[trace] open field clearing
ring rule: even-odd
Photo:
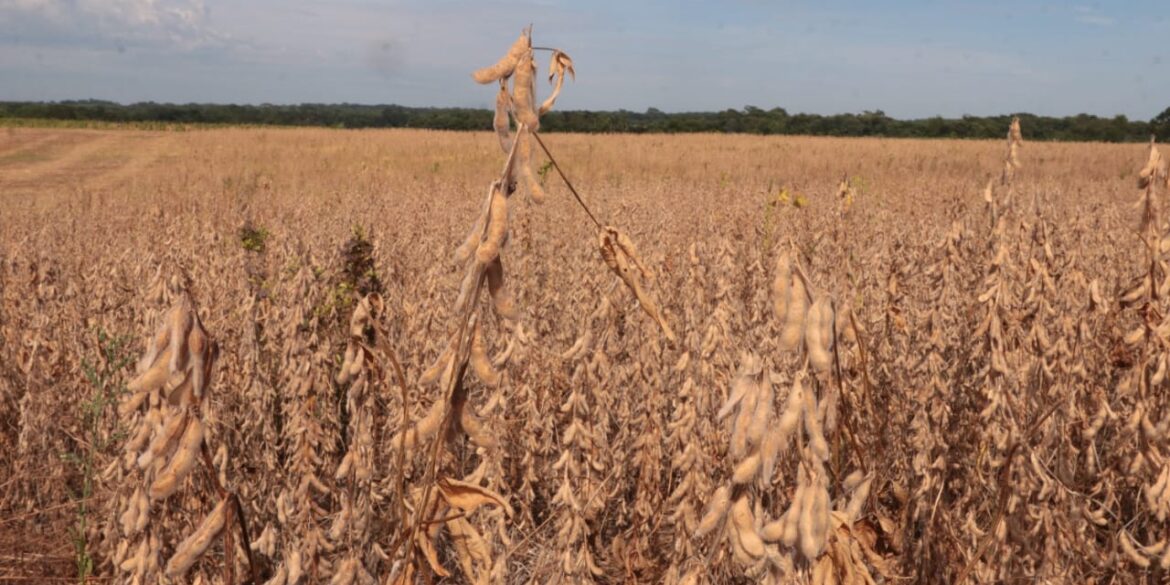
[[[595,226],[538,147],[530,170],[547,194],[539,205],[524,184],[510,198],[489,189],[506,157],[494,133],[296,129],[220,129],[169,131],[0,129],[0,581],[92,578],[95,582],[259,582],[711,583],[1157,583],[1170,577],[1170,395],[1166,386],[1170,341],[1164,166],[1147,166],[1149,146],[1026,142],[1006,156],[1011,141],[932,141],[695,135],[541,135],[543,141],[606,231]],[[480,233],[455,257],[478,216]]]

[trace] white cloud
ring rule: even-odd
[[[106,41],[120,46],[131,45],[157,46],[167,45],[182,49],[221,44],[228,38],[207,26],[208,11],[203,0],[0,0],[0,33],[6,32],[34,40],[39,44],[74,44],[79,42]]]
[[[1086,6],[1075,6],[1073,9],[1074,15],[1074,19],[1079,22],[1086,24],[1105,27],[1114,25],[1116,22],[1115,18],[1102,14],[1096,7]]]

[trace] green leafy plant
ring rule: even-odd
[[[271,233],[263,227],[258,227],[249,222],[238,230],[238,237],[242,248],[250,252],[263,253],[266,249],[266,243]]]
[[[863,177],[858,175],[855,175],[849,178],[849,183],[857,195],[863,195],[867,193],[870,187],[868,180]]]
[[[540,167],[537,172],[539,176],[541,184],[545,183],[547,175],[553,169],[553,164],[551,160],[547,160]]]
[[[131,337],[126,335],[113,335],[98,327],[96,334],[99,355],[96,362],[88,357],[82,360],[82,371],[91,388],[89,396],[78,405],[83,434],[76,450],[65,454],[63,458],[75,467],[80,477],[80,486],[72,491],[77,506],[72,535],[76,568],[79,583],[85,583],[93,572],[94,562],[89,550],[88,535],[91,499],[97,474],[97,458],[123,437],[123,433],[117,428],[110,434],[103,433],[107,413],[125,391],[125,387],[121,380],[121,372],[134,361],[128,347]]]
[[[362,296],[371,293],[382,293],[383,285],[375,267],[373,255],[374,246],[363,227],[355,224],[351,229],[351,238],[344,243],[341,251],[343,266],[342,278],[343,284],[348,284],[351,290],[355,290]]]
[[[801,193],[793,191],[786,187],[782,187],[779,191],[772,192],[769,188],[770,194],[766,196],[761,219],[761,237],[762,251],[767,254],[773,247],[775,243],[775,237],[776,225],[783,209],[787,207],[793,207],[799,209],[806,207],[809,202],[806,196]]]

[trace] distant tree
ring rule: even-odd
[[[542,129],[547,132],[630,133],[663,132],[743,133],[764,134],[1003,139],[1012,116],[964,116],[958,119],[937,117],[896,121],[881,110],[836,115],[792,114],[777,106],[767,110],[748,104],[742,110],[668,113],[652,106],[644,112],[618,111],[553,111],[542,120]],[[489,130],[493,112],[486,109],[454,108],[419,108],[396,105],[325,104],[271,105],[180,104],[145,102],[124,105],[98,100],[76,100],[56,102],[0,102],[0,119],[9,118],[137,122],[282,125],[356,128],[375,127],[399,127],[456,130]],[[1120,142],[1146,141],[1151,133],[1170,141],[1170,107],[1148,122],[1130,120],[1122,114],[1109,119],[1087,114],[1058,118],[1019,113],[1026,140],[1090,140]]]
[[[1170,139],[1170,107],[1168,107],[1150,121],[1149,126],[1149,132],[1164,140]]]

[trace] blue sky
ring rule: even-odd
[[[895,117],[983,115],[1017,112],[1057,115],[1082,113],[1148,119],[1170,105],[1170,6],[1153,2],[1066,2],[926,0],[789,2],[772,0],[695,1],[413,0],[0,0],[0,100],[107,99],[122,102],[146,101],[244,103],[338,102],[491,107],[495,93],[470,81],[469,71],[496,60],[526,24],[533,23],[535,44],[564,48],[576,62],[578,78],[563,94],[557,109],[710,110],[755,106],[825,114],[880,109]]]

